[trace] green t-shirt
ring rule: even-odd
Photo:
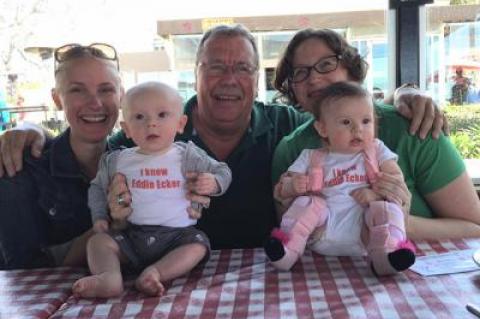
[[[407,185],[412,195],[412,203],[411,210],[412,214],[425,217],[435,217],[434,213],[425,200],[424,196],[439,189],[448,184],[462,174],[465,170],[463,160],[454,146],[442,133],[436,141],[429,135],[424,141],[408,133],[410,122],[397,113],[393,106],[383,105],[376,105],[376,111],[378,118],[378,137],[393,151],[399,156],[398,163],[403,173]],[[275,151],[272,166],[272,179],[274,186],[281,174],[286,171],[299,155],[303,149],[313,149],[321,147],[321,140],[314,128],[312,119],[299,127],[291,134],[282,139]]]
[[[202,211],[202,216],[197,225],[209,238],[213,249],[261,247],[263,242],[268,236],[271,230],[277,223],[272,192],[271,175],[271,165],[273,153],[276,146],[281,139],[310,118],[307,114],[300,113],[291,107],[264,104],[260,102],[255,102],[251,115],[250,127],[234,150],[225,160],[232,172],[232,182],[226,193],[219,197],[211,197],[210,207]],[[177,135],[176,140],[183,141],[192,141],[198,146],[206,151],[210,156],[215,157],[196,132],[192,124],[192,112],[197,103],[196,96],[186,103],[185,112],[189,119],[183,134]],[[125,135],[121,132],[109,140],[110,146],[133,146],[132,142],[126,139]]]

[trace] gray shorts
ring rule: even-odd
[[[210,254],[210,243],[208,238],[204,233],[193,226],[176,228],[174,227],[143,225],[137,225],[129,223],[126,229],[118,231],[109,231],[110,236],[118,243],[120,250],[127,258],[130,266],[136,271],[140,271],[157,261],[171,251],[183,245],[194,243],[199,243],[203,245],[207,248],[207,253],[201,262],[208,261]]]

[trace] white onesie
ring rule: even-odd
[[[117,170],[126,176],[129,189],[134,199],[132,202],[132,207],[133,213],[127,218],[131,223],[139,225],[161,225],[171,227],[185,227],[195,224],[196,220],[189,217],[187,209],[190,205],[190,201],[186,199],[185,179],[182,174],[181,170],[182,154],[174,143],[172,147],[165,153],[161,155],[148,155],[137,153],[138,147],[123,150],[120,154],[117,163]]]

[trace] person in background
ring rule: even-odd
[[[403,118],[391,106],[375,104],[375,108],[378,119],[378,137],[385,145],[399,156],[398,163],[402,170],[408,190],[401,187],[392,188],[393,180],[403,181],[402,177],[384,173],[380,174],[383,179],[392,181],[390,185],[373,182],[373,190],[388,200],[400,203],[408,220],[406,224],[407,234],[410,239],[430,239],[472,237],[480,236],[480,204],[462,159],[450,140],[441,133],[436,140],[430,134],[423,140],[414,135],[408,134],[409,122]],[[353,81],[362,83],[366,75],[367,65],[354,47],[347,43],[345,39],[335,31],[327,29],[307,29],[297,32],[288,45],[276,69],[275,87],[291,100],[291,104],[300,104],[305,111],[312,112],[315,99],[318,93],[330,84],[341,81]],[[302,150],[319,148],[322,144],[314,127],[314,121],[310,120],[280,142],[275,151],[272,167],[272,180],[275,185],[282,175],[300,154]],[[286,208],[279,204],[278,210],[280,217]]]
[[[7,129],[9,127],[10,119],[10,113],[7,111],[0,111],[0,132]],[[0,90],[0,109],[5,109],[7,108],[7,104],[5,99],[4,96]]]
[[[158,82],[146,82],[128,90],[122,102],[123,121],[119,122],[126,133],[136,143],[136,147],[111,152],[102,157],[96,178],[92,181],[89,191],[89,206],[91,210],[95,234],[87,243],[87,255],[89,267],[92,275],[82,278],[75,282],[72,289],[75,296],[84,297],[101,297],[106,298],[118,296],[123,292],[123,282],[120,264],[121,260],[137,271],[141,272],[135,283],[137,289],[151,296],[162,296],[165,288],[162,283],[180,276],[189,271],[201,261],[208,259],[210,248],[209,240],[203,232],[195,228],[196,219],[190,217],[187,209],[191,204],[186,198],[186,176],[190,173],[199,173],[193,183],[195,192],[202,195],[219,196],[225,192],[231,181],[231,173],[226,164],[217,162],[206,155],[204,151],[192,143],[174,142],[175,134],[183,132],[187,119],[182,113],[182,99],[173,88]],[[115,172],[120,172],[126,177],[131,190],[133,200],[132,205],[133,212],[129,216],[126,228],[116,229],[110,223],[107,200],[108,185]]]
[[[471,82],[469,78],[464,76],[462,67],[457,67],[455,71],[455,75],[453,78],[453,84],[451,94],[451,103],[455,105],[463,105],[467,100],[468,95]]]
[[[17,108],[23,108],[24,106],[25,99],[23,96],[19,95],[18,94],[15,104]],[[17,122],[23,121],[25,118],[26,112],[21,112],[20,110],[17,120]]]
[[[225,26],[221,25],[208,30],[201,39],[196,56],[195,70],[197,95],[188,100],[183,110],[189,119],[183,133],[176,136],[176,140],[183,141],[191,140],[215,159],[226,162],[232,171],[233,182],[224,196],[212,198],[209,208],[205,210],[197,226],[208,235],[212,249],[261,247],[264,240],[277,223],[272,190],[271,166],[274,149],[280,140],[312,117],[307,113],[299,113],[292,107],[268,104],[256,101],[259,72],[259,56],[254,37],[247,29],[240,25]],[[401,113],[412,119],[410,131],[424,137],[434,124],[433,134],[437,135],[443,124],[443,114],[436,109],[429,99],[415,90],[415,94],[398,95],[397,104]],[[25,144],[35,143],[31,150],[33,154],[37,154],[44,139],[35,131],[11,130],[0,138],[0,174],[13,175],[22,169],[22,153]],[[125,180],[120,174],[113,179],[108,197],[111,217],[123,221],[131,212],[131,207],[119,204],[117,200],[120,195],[128,205],[131,199]],[[379,177],[379,184],[395,193],[406,194],[406,188],[401,179]],[[134,146],[122,132],[110,141],[116,145]],[[403,202],[409,202],[407,194]],[[197,200],[208,201],[208,197]]]

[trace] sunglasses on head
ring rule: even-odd
[[[116,51],[114,47],[108,44],[102,43],[93,43],[87,46],[82,45],[74,43],[70,44],[67,44],[56,49],[55,48],[54,54],[55,64],[54,68],[56,73],[60,64],[74,58],[82,57],[86,52],[93,56],[102,59],[114,61],[116,62],[117,70],[119,70],[119,65],[118,56]]]

